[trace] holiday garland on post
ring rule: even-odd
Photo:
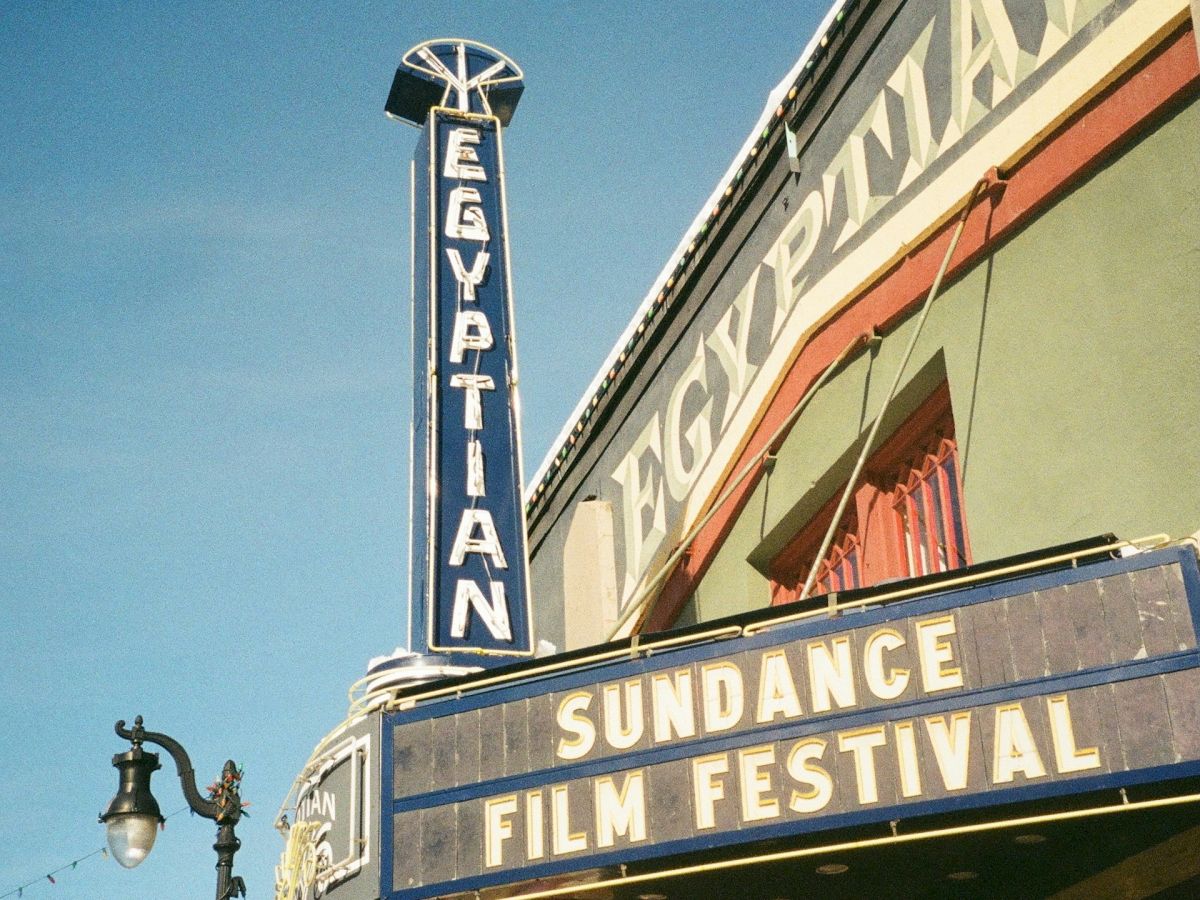
[[[240,797],[240,786],[244,771],[243,767],[237,767],[227,766],[221,776],[207,787],[208,794],[207,799],[217,805],[220,815],[224,814],[231,808],[240,809],[242,815],[249,816],[245,809],[250,806],[250,802],[242,801]]]

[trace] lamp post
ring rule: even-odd
[[[112,763],[119,771],[119,789],[100,819],[105,824],[109,848],[119,863],[126,868],[133,868],[144,860],[153,846],[159,825],[164,821],[157,802],[150,791],[150,779],[153,772],[161,767],[158,754],[143,749],[142,743],[155,744],[167,750],[175,762],[184,795],[192,811],[217,823],[218,831],[214,849],[218,855],[216,900],[246,896],[243,878],[232,875],[233,857],[241,845],[234,830],[243,813],[239,795],[240,775],[233,760],[226,761],[221,777],[206,800],[198,791],[190,758],[182,746],[168,735],[144,730],[142,716],[136,716],[133,729],[126,729],[124,719],[115,724],[116,734],[132,743],[130,751],[114,755]]]

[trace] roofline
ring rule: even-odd
[[[613,347],[548,449],[546,455],[524,488],[524,499],[527,506],[531,503],[558,456],[568,444],[569,437],[594,397],[600,392],[602,384],[663,290],[678,268],[688,249],[698,238],[702,227],[710,217],[738,172],[752,156],[751,151],[759,141],[791,89],[819,49],[828,43],[828,32],[845,8],[853,5],[857,0],[835,0],[816,30],[796,63],[768,95],[766,103],[753,128],[715,188],[691,223]]]

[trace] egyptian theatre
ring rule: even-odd
[[[919,897],[1188,898],[1200,896],[1200,364],[1200,71],[1195,0],[835,0],[815,35],[797,35],[798,60],[767,98],[758,123],[644,297],[628,299],[628,324],[537,471],[520,472],[505,350],[512,350],[502,185],[489,168],[520,89],[499,81],[492,109],[437,110],[447,99],[432,88],[408,118],[429,115],[414,213],[448,223],[417,254],[417,280],[454,289],[456,316],[416,316],[439,383],[414,408],[414,597],[437,597],[415,620],[414,657],[369,672],[345,722],[320,744],[299,780],[279,897],[386,898],[886,898]],[[477,228],[490,228],[486,272]],[[336,823],[321,793],[339,794]]]

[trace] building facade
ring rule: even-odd
[[[545,636],[573,646],[555,612],[607,602],[630,634],[630,605],[653,606],[633,618],[652,630],[752,610],[792,597],[869,431],[881,409],[883,418],[831,550],[835,556],[857,546],[862,566],[852,586],[865,586],[1027,552],[1100,533],[1189,535],[1197,529],[1197,493],[1179,483],[1199,455],[1188,409],[1198,373],[1163,363],[1187,358],[1199,327],[1195,317],[1194,91],[1187,5],[1178,1],[1156,15],[1140,4],[1067,4],[1061,16],[1042,3],[867,4],[837,10],[836,24],[801,61],[802,77],[780,86],[765,125],[639,314],[533,483],[530,513],[531,553]],[[945,453],[954,456],[953,479],[929,498],[948,504],[916,541],[921,509],[896,505]],[[886,396],[967,200],[966,226],[893,396]],[[610,550],[589,594],[571,573],[611,533]]]
[[[535,637],[558,645],[558,654],[400,690],[364,684],[345,746],[372,729],[378,818],[364,879],[338,881],[330,896],[599,897],[1193,897],[1200,891],[1200,580],[1195,536],[1200,526],[1200,372],[1192,350],[1200,341],[1200,65],[1193,7],[1184,0],[844,0],[835,4],[631,322],[525,493]]]

